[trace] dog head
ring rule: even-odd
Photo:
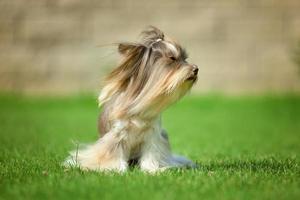
[[[122,60],[118,67],[111,72],[106,79],[106,83],[99,97],[99,104],[105,104],[110,102],[114,109],[112,115],[117,118],[124,116],[145,115],[153,118],[169,105],[181,98],[192,86],[197,81],[198,67],[186,61],[187,55],[184,49],[177,43],[164,35],[162,31],[154,27],[150,27],[141,33],[142,38],[140,43],[119,43],[118,50],[122,57]]]

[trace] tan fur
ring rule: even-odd
[[[166,132],[162,129],[161,124],[160,115],[163,110],[186,94],[197,80],[197,74],[198,70],[197,66],[190,64],[186,61],[187,54],[179,44],[164,35],[162,31],[154,27],[150,27],[141,33],[141,42],[133,43],[120,43],[118,49],[123,58],[120,65],[109,74],[106,79],[105,84],[99,97],[99,105],[103,105],[103,111],[99,121],[99,129],[102,133],[102,137],[96,143],[78,151],[71,153],[71,157],[82,169],[107,170],[105,169],[123,171],[127,168],[128,162],[132,159],[138,159],[140,167],[144,170],[149,171],[155,171],[173,166],[180,166],[193,163],[182,157],[177,156],[172,156],[170,147]]]

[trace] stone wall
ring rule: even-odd
[[[147,0],[100,1],[84,0],[1,0],[0,5],[0,91],[7,91],[26,92],[38,94],[59,94],[95,91],[99,90],[101,78],[116,64],[117,56],[114,46],[109,44],[116,42],[136,40],[140,31],[148,25],[154,25],[160,28],[183,44],[189,52],[189,60],[200,66],[200,75],[199,80],[193,92],[257,93],[270,92],[276,92],[283,93],[300,91],[300,66],[296,66],[300,56],[300,30],[300,1],[294,0],[277,1],[265,0],[260,1],[246,0],[211,1],[175,0],[171,1]]]

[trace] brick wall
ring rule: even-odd
[[[300,92],[300,68],[296,61],[300,56],[299,46],[300,36],[300,2],[296,0],[274,1],[269,0],[257,1],[246,0],[210,1],[175,0],[171,1],[147,0],[100,1],[60,0],[1,0],[0,5],[0,90],[45,94],[49,93],[58,94],[95,91],[99,90],[100,81],[104,74],[115,65],[117,58],[115,47],[108,44],[120,41],[129,41],[136,40],[139,33],[144,27],[151,24],[159,27],[169,35],[175,38],[183,44],[189,52],[190,60],[200,66],[200,75],[199,80],[193,92],[257,93],[268,92]]]

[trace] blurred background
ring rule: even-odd
[[[232,0],[220,1],[202,0],[198,1],[186,0],[161,1],[157,0],[141,0],[137,1],[129,0],[84,0],[0,0],[0,91],[17,92],[35,94],[50,94],[61,95],[85,92],[98,92],[100,88],[100,80],[117,62],[117,55],[115,47],[107,44],[123,41],[136,41],[142,29],[149,25],[157,26],[170,36],[181,42],[189,53],[189,61],[197,64],[200,68],[200,75],[199,80],[192,93],[202,93],[217,92],[234,94],[289,93],[299,93],[300,89],[300,0],[263,0],[259,1],[247,0]]]
[[[300,0],[110,0],[0,0],[0,199],[99,199],[103,200],[128,198],[132,200],[221,199],[227,200],[238,199],[295,199],[300,200],[300,39]],[[138,40],[140,32],[150,24],[158,27],[185,47],[189,54],[188,61],[199,66],[199,80],[192,90],[192,94],[167,110],[163,115],[163,124],[170,136],[171,147],[174,152],[188,157],[199,164],[199,168],[192,170],[173,170],[161,176],[149,176],[134,169],[121,176],[114,174],[85,173],[75,169],[65,169],[60,166],[70,150],[78,148],[78,144],[95,142],[99,137],[97,122],[101,109],[97,109],[96,96],[101,88],[101,80],[118,62],[119,56],[113,43]]]

